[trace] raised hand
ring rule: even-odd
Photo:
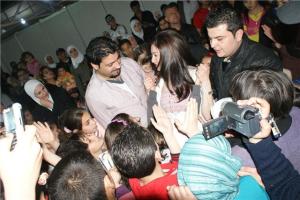
[[[35,198],[35,187],[38,178],[42,160],[42,151],[40,146],[37,141],[35,136],[36,132],[36,128],[33,126],[25,126],[25,132],[21,134],[14,149],[15,150],[10,151],[10,146],[13,138],[13,134],[8,134],[0,139],[0,176],[3,182],[5,189],[5,196],[7,200],[23,199],[34,200]]]
[[[260,122],[261,127],[261,131],[255,135],[251,138],[248,140],[252,143],[256,143],[269,136],[271,132],[271,126],[268,122],[267,119],[270,113],[270,104],[265,100],[260,98],[254,97],[253,97],[248,100],[241,100],[237,101],[237,104],[240,105],[248,105],[253,106],[259,109],[261,114],[262,119]]]
[[[174,186],[169,186],[167,187],[169,198],[172,200],[195,200],[197,199],[190,190],[187,186],[176,186],[172,185]]]
[[[188,103],[187,106],[187,108],[185,114],[184,121],[182,122],[178,121],[180,120],[175,120],[175,124],[178,130],[183,133],[187,135],[189,137],[191,137],[196,134],[199,133],[198,122],[198,104],[194,98],[191,98]]]

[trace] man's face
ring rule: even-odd
[[[102,61],[99,66],[98,69],[96,69],[99,74],[106,79],[115,78],[119,76],[121,71],[121,59],[118,51],[114,53],[109,55],[103,58],[102,57]],[[96,65],[93,65],[94,69],[95,68],[94,66]]]
[[[211,47],[214,49],[218,57],[224,57],[226,58],[232,56],[237,50],[240,46],[242,40],[243,32],[241,29],[236,32],[234,36],[229,30],[228,32],[227,28],[227,24],[221,24],[213,28],[207,28],[209,38]]]
[[[178,8],[173,7],[171,8],[169,8],[165,10],[165,17],[166,21],[170,23],[171,25],[174,24],[179,24],[180,22],[180,14],[177,9]]]

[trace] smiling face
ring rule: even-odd
[[[209,38],[211,47],[214,49],[218,57],[223,57],[225,58],[230,57],[237,51],[240,46],[242,42],[243,30],[239,29],[233,36],[233,33],[227,30],[227,24],[221,24],[217,26],[212,28],[207,28]]]
[[[95,119],[92,118],[88,112],[84,112],[82,116],[82,126],[83,136],[82,140],[83,142],[88,144],[88,148],[91,153],[95,156],[97,157],[102,151],[105,148],[104,139],[103,137],[99,137],[97,133],[98,133],[97,125]]]
[[[34,91],[35,98],[36,97],[40,99],[47,99],[49,95],[48,91],[45,87],[44,85],[40,84],[38,85],[37,85]]]
[[[103,58],[102,59],[101,63],[99,65],[93,64],[91,64],[94,69],[95,69],[97,73],[105,79],[117,78],[120,75],[121,71],[121,58],[118,51],[114,53],[109,55]]]
[[[73,58],[77,58],[78,56],[78,52],[75,48],[71,48],[69,54],[70,52],[70,56]]]

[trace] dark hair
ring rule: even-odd
[[[166,10],[167,4],[161,4],[160,9],[163,14],[164,12],[165,8]]]
[[[66,140],[61,142],[56,152],[56,154],[62,158],[74,152],[79,151],[89,151],[88,148],[88,144],[85,143],[80,140],[80,136],[77,134],[72,134],[70,138],[66,139]]]
[[[168,146],[162,133],[155,128],[152,123],[150,123],[147,128],[152,135],[155,141],[158,145],[159,146],[159,150],[162,151],[164,149],[168,148]]]
[[[119,49],[121,49],[121,46],[127,43],[128,44],[131,46],[132,45],[130,41],[127,39],[121,39],[119,42]]]
[[[156,167],[155,152],[158,150],[155,142],[150,132],[144,128],[136,124],[131,124],[124,129],[122,133],[117,136],[112,146],[111,152],[112,158],[116,166],[121,174],[128,178],[141,178],[150,175]]]
[[[227,26],[227,30],[235,34],[237,30],[242,29],[243,29],[243,24],[239,14],[232,8],[227,8],[219,7],[221,8],[216,8],[216,9],[209,12],[208,16],[207,16],[205,24],[207,28],[214,28],[222,24],[226,24]]]
[[[56,71],[55,71],[47,66],[42,66],[40,69],[40,76],[42,80],[46,82],[43,75],[43,71],[46,69],[53,72],[54,78],[55,80],[57,77]]]
[[[86,56],[88,60],[89,63],[92,63],[98,65],[101,63],[102,59],[103,58],[118,51],[118,46],[112,39],[102,36],[101,37],[97,37],[93,39],[90,41],[86,50]]]
[[[194,59],[191,54],[187,43],[184,39],[178,32],[174,30],[169,29],[158,33],[155,37],[152,44],[156,46],[159,50],[160,54],[160,59],[159,64],[161,67],[159,74],[163,79],[168,87],[169,91],[171,91],[168,83],[170,83],[177,96],[180,101],[184,100],[190,94],[191,88],[194,82],[190,76],[188,69],[189,62]]]
[[[114,19],[115,19],[111,14],[108,14],[105,16],[105,20],[107,23]]]
[[[100,200],[107,199],[106,195],[104,182],[105,172],[97,160],[89,153],[85,151],[78,151],[70,154],[63,158],[55,167],[48,180],[48,184],[49,194],[51,200],[60,200],[64,199],[73,200],[83,199],[96,200]]]
[[[111,150],[112,145],[115,140],[115,139],[124,129],[124,128],[132,122],[129,117],[130,117],[128,114],[124,113],[120,113],[115,116],[107,126],[107,127],[105,131],[105,137],[104,137],[106,145],[108,150]]]
[[[58,54],[62,53],[66,53],[65,49],[61,48],[59,48],[56,50],[56,54],[58,57]]]
[[[22,53],[21,56],[21,60],[23,63],[27,63],[25,61],[25,57],[28,56],[32,57],[34,59],[35,58],[33,54],[30,52],[26,51]]]
[[[131,0],[130,5],[131,10],[133,7],[139,6],[140,7],[139,1],[135,0],[133,1],[132,2]]]
[[[179,13],[178,4],[176,2],[172,2],[170,3],[164,7],[163,14],[165,17],[165,13],[167,9],[172,8],[176,8],[178,11]]]
[[[81,129],[82,131],[82,117],[84,113],[84,112],[88,112],[86,110],[79,108],[72,108],[63,112],[63,113],[59,118],[59,126],[62,131],[66,132],[65,128],[66,129],[68,129],[73,133],[75,133],[82,134]],[[71,132],[66,134],[70,134],[71,136]]]
[[[240,100],[248,99],[251,97],[258,97],[262,98],[266,100],[270,103],[271,111],[276,119],[287,116],[288,115],[293,105],[294,94],[294,90],[292,82],[288,78],[283,72],[279,72],[270,70],[261,70],[257,71],[247,70],[236,75],[233,79],[230,90],[231,94],[235,100]]]

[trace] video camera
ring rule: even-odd
[[[249,138],[257,134],[260,130],[260,124],[261,116],[259,111],[257,108],[250,106],[240,106],[236,104],[238,103],[232,102],[227,102],[224,106],[222,111],[223,115],[220,117],[203,124],[203,134],[206,139],[207,140],[222,134],[227,130],[232,130],[236,131]]]

